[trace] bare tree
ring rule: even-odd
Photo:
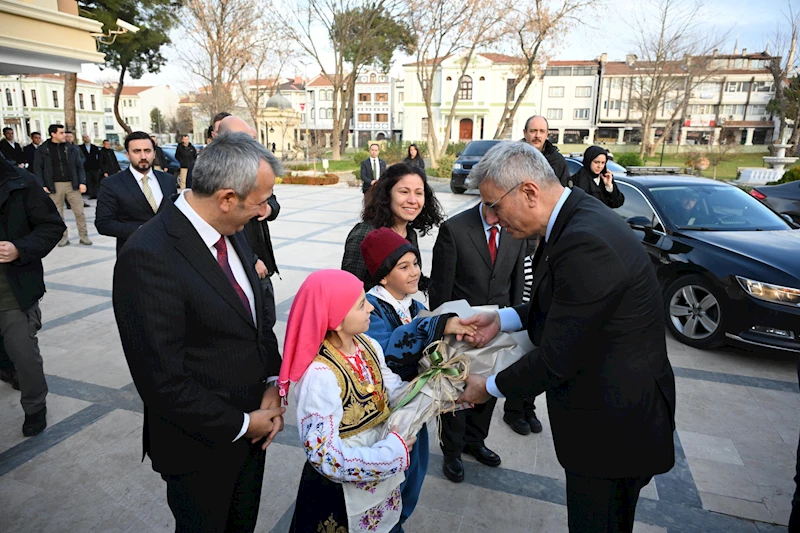
[[[77,84],[77,73],[66,73],[64,76],[64,102],[65,124],[66,130],[75,132],[76,128],[76,108],[75,104]],[[76,139],[80,135],[76,133]]]
[[[710,148],[704,155],[705,157],[713,168],[713,179],[716,179],[717,173],[717,168],[721,163],[733,160],[739,153],[739,144],[733,140],[733,142],[727,142],[727,138],[724,142],[717,146],[708,147]]]
[[[633,32],[636,36],[637,52],[636,61],[630,65],[636,73],[633,79],[631,94],[635,110],[641,115],[642,137],[640,156],[648,155],[652,157],[660,144],[670,138],[672,131],[686,111],[691,94],[703,83],[716,75],[717,65],[714,59],[715,52],[728,37],[728,33],[715,30],[706,24],[704,0],[650,0],[640,12],[634,13]],[[665,121],[663,134],[654,142],[650,141],[655,122],[660,119]]]
[[[589,7],[599,8],[603,3],[592,0],[529,0],[523,3],[516,3],[514,16],[509,17],[507,33],[513,39],[513,54],[519,56],[519,61],[514,69],[515,78],[508,84],[506,102],[494,138],[501,139],[510,134],[518,110],[525,99],[531,86],[540,75],[540,66],[546,58],[548,50],[552,49],[568,33],[572,26],[581,23],[579,15]]]
[[[774,52],[767,67],[773,77],[775,88],[775,95],[770,107],[779,116],[779,125],[775,143],[782,143],[786,135],[787,118],[795,118],[788,115],[788,104],[785,92],[789,83],[789,78],[797,67],[798,56],[797,52],[798,38],[800,34],[800,12],[794,10],[791,2],[787,2],[787,10],[783,12],[786,24],[784,27],[778,26],[772,38]],[[796,121],[794,125],[795,132],[799,129]]]

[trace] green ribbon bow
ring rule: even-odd
[[[457,368],[451,367],[443,367],[439,366],[443,363],[443,357],[438,350],[435,350],[428,356],[432,367],[418,376],[415,380],[411,389],[406,395],[391,411],[393,413],[408,404],[420,391],[430,379],[439,374],[444,374],[451,377],[455,377],[459,376],[460,372]]]

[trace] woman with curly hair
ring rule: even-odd
[[[366,193],[360,222],[353,227],[346,240],[341,269],[353,274],[364,283],[365,291],[375,285],[365,265],[361,250],[361,243],[370,231],[384,227],[390,228],[418,248],[417,230],[424,236],[443,222],[443,210],[427,181],[426,176],[420,169],[402,163],[398,163],[387,168],[376,185]],[[423,278],[420,285],[421,291],[427,288],[427,278]]]
[[[419,168],[424,174],[425,170],[425,163],[423,158],[419,151],[417,145],[412,143],[408,148],[408,156],[404,159],[404,163],[410,166]]]

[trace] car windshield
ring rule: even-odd
[[[490,149],[498,143],[498,141],[472,141],[467,145],[462,153],[463,156],[482,157]]]
[[[613,173],[620,173],[624,174],[627,172],[625,167],[622,166],[618,164],[611,160],[609,160],[606,164],[607,169]]]
[[[791,229],[786,221],[755,199],[737,187],[720,184],[694,184],[651,187],[650,191],[658,207],[674,225],[683,230],[719,231],[754,231]]]

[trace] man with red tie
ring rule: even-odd
[[[494,305],[501,307],[517,305],[523,301],[525,242],[513,239],[498,223],[498,218],[490,206],[480,203],[474,207],[449,218],[440,228],[433,252],[433,259],[429,289],[430,307],[434,309],[445,302],[463,299],[473,306]],[[464,469],[460,456],[463,451],[474,456],[482,463],[496,468],[501,462],[500,457],[484,445],[487,436],[495,402],[490,401],[475,408],[441,416],[440,421],[442,432],[443,470],[446,477],[456,483],[464,480]]]
[[[166,481],[167,501],[176,521],[176,532],[252,532],[256,526],[265,462],[265,449],[284,425],[276,383],[281,361],[276,347],[267,342],[263,296],[252,259],[253,254],[241,229],[252,217],[263,216],[277,176],[282,170],[278,159],[246,133],[233,133],[219,136],[203,152],[195,164],[193,188],[182,192],[175,202],[166,204],[152,219],[132,234],[118,258],[114,273],[113,304],[123,348],[135,385],[144,403],[144,452],[152,459],[152,467]]]

